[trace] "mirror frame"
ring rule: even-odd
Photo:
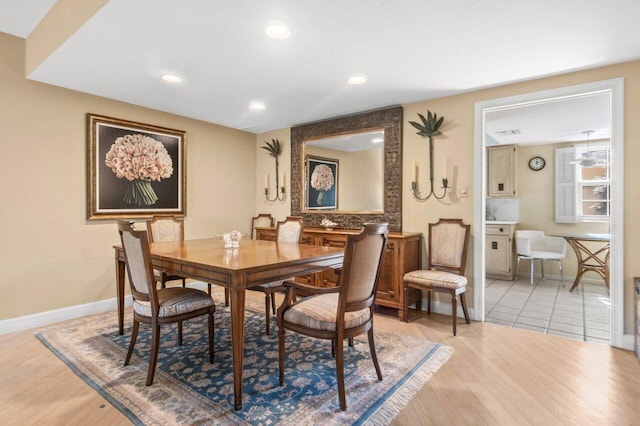
[[[402,129],[403,107],[393,107],[369,112],[341,117],[319,122],[296,126],[291,129],[291,214],[295,216],[302,216],[306,226],[320,226],[320,222],[325,217],[338,224],[339,228],[359,229],[364,222],[388,222],[390,231],[402,231]],[[372,128],[384,128],[384,178],[383,213],[372,214],[355,212],[305,211],[303,204],[303,186],[304,155],[303,142],[308,140],[371,129]]]

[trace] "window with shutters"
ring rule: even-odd
[[[556,222],[562,223],[609,221],[610,211],[610,144],[592,144],[574,147],[556,149],[556,185],[555,198]],[[575,161],[579,159],[583,161]]]

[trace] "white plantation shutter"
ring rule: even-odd
[[[555,151],[555,219],[556,223],[577,223],[576,203],[577,205],[576,196],[576,166],[569,163],[576,158],[576,150],[572,147],[567,148],[557,148]]]

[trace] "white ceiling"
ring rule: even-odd
[[[609,139],[611,134],[611,98],[609,93],[596,93],[501,109],[488,112],[485,117],[485,129],[487,137],[487,145],[503,144],[532,145],[590,140]],[[586,131],[592,131],[587,137]]]
[[[30,75],[30,79],[256,133],[387,106],[416,102],[498,85],[631,60],[640,59],[640,31],[636,30],[640,9],[640,0],[547,0],[529,1],[495,0],[470,1],[394,0],[255,1],[151,0],[111,0]],[[55,2],[51,0],[0,0],[0,31],[26,38]],[[291,36],[285,40],[268,39],[263,33],[267,21],[280,20],[291,28]],[[367,73],[368,83],[352,87],[345,82],[352,73]],[[184,82],[172,86],[158,78],[167,71],[183,76]],[[258,112],[247,108],[250,101],[263,101],[267,109]]]

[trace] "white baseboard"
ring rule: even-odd
[[[117,309],[117,302],[116,298],[112,298],[104,300],[62,308],[24,316],[0,320],[0,335],[6,334],[23,330],[44,326],[58,322]],[[207,284],[203,282],[194,281],[187,283],[189,287],[197,288],[203,290],[207,290]],[[125,306],[130,306],[132,302],[131,295],[125,296]]]
[[[116,309],[117,305],[116,297],[104,300],[52,310],[39,313],[12,318],[0,321],[0,335],[2,335],[18,331],[44,326],[58,322],[104,312]],[[125,297],[125,306],[130,306],[132,302],[131,295]]]
[[[444,315],[451,316],[452,314],[452,306],[450,301],[446,301],[432,300],[431,308],[431,312]],[[458,301],[457,308],[457,318],[464,318],[464,314],[460,303]],[[472,320],[475,318],[475,312],[473,307],[467,306],[469,315]],[[427,299],[423,297],[422,302],[422,311],[425,312],[427,311]]]

